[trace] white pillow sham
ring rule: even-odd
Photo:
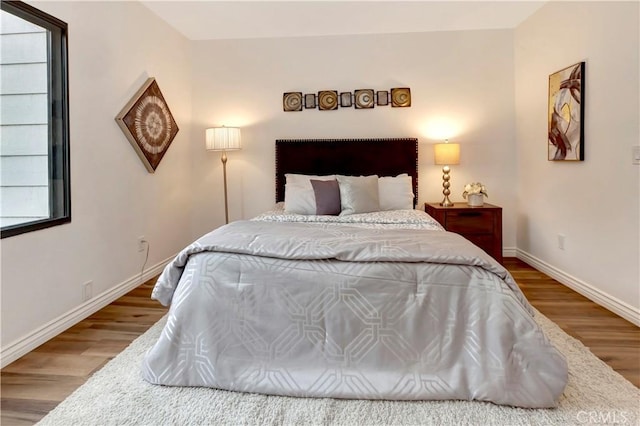
[[[340,189],[341,207],[341,216],[360,213],[376,212],[380,210],[378,188],[378,175],[366,176],[347,176],[337,175],[336,178],[338,181]]]
[[[379,207],[380,211],[398,210],[413,209],[414,194],[413,191],[412,178],[407,174],[402,174],[395,177],[380,177],[378,181],[379,201]]]
[[[333,175],[319,176],[313,175],[285,174],[286,181],[285,188],[285,212],[290,213],[308,215],[315,215],[317,210],[314,191],[310,180],[335,180],[337,176]]]

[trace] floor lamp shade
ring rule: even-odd
[[[455,165],[459,164],[460,156],[460,145],[453,143],[442,143],[434,145],[434,164],[443,166],[443,188],[444,200],[439,204],[445,207],[450,207],[454,204],[449,200],[450,190],[450,174],[449,176],[450,169],[449,165]]]
[[[241,149],[241,139],[240,128],[227,127],[206,128],[206,149],[210,151],[222,151],[221,160],[223,167],[224,201],[225,213],[225,223],[229,223],[227,192],[227,177],[226,170],[227,158],[226,151]]]
[[[218,127],[214,128],[210,128],[206,129],[206,150],[219,151],[236,150],[241,149],[241,137],[240,128],[230,127]]]

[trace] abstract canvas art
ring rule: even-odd
[[[549,75],[548,110],[548,161],[584,161],[584,94],[585,62],[580,62]]]
[[[150,173],[154,172],[174,139],[179,129],[153,76],[147,80],[115,118],[116,121]]]

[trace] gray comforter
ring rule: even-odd
[[[171,307],[166,327],[156,345],[145,356],[142,376],[151,383],[181,386],[203,386],[230,390],[282,395],[347,398],[427,400],[448,399],[479,400],[524,407],[553,407],[567,382],[566,361],[546,339],[533,318],[532,309],[507,271],[480,249],[458,235],[442,231],[367,229],[341,226],[241,221],[217,229],[185,249],[165,269],[154,288],[152,297]]]

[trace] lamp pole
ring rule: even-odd
[[[225,217],[225,224],[229,223],[228,211],[227,190],[227,175],[226,171],[227,157],[226,152],[224,149],[222,152],[221,160],[223,167],[223,173],[224,191],[224,195]]]

